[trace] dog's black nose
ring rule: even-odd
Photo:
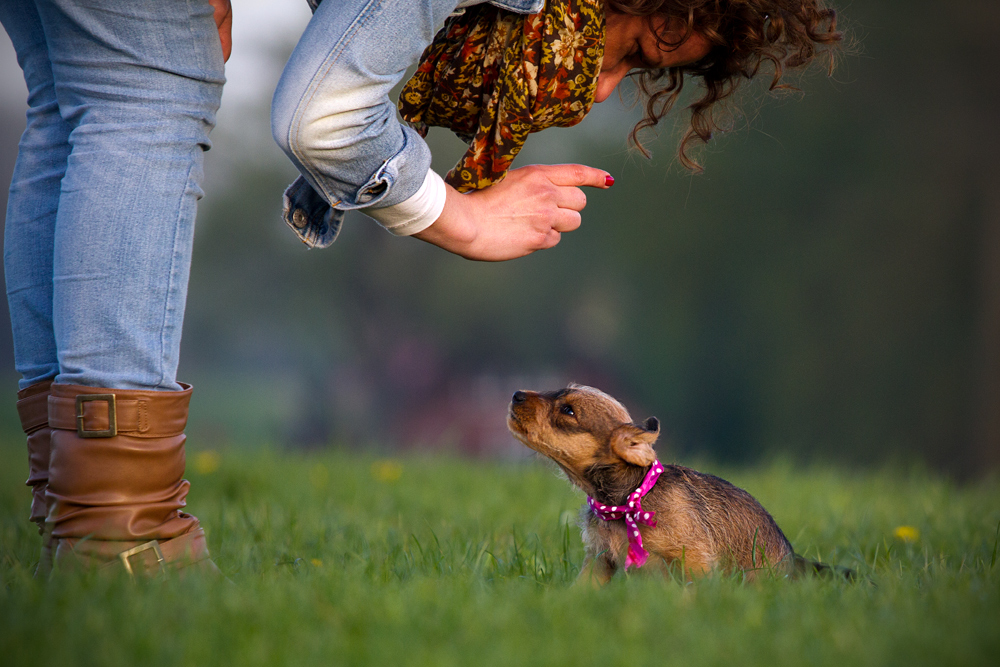
[[[512,397],[512,401],[514,404],[518,404],[522,403],[526,400],[527,396],[523,391],[516,391]]]

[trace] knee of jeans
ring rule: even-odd
[[[289,125],[285,120],[283,116],[279,115],[280,111],[277,98],[272,101],[271,126],[272,136],[277,144],[286,154],[290,154],[291,148],[289,137]]]
[[[353,160],[364,143],[371,151],[381,149],[380,139],[385,125],[395,113],[395,107],[371,96],[370,92],[346,86],[335,94],[304,96],[295,91],[287,92],[279,85],[272,103],[272,133],[277,143],[292,161],[306,166]],[[372,142],[379,147],[374,150]]]
[[[314,162],[318,157],[318,150],[326,132],[328,138],[331,129],[330,123],[322,123],[327,126],[325,130],[319,129],[322,121],[315,107],[303,102],[291,110],[285,109],[276,110],[272,115],[272,133],[279,146],[293,162],[300,162],[307,165]],[[276,97],[275,106],[279,105]]]
[[[271,122],[272,136],[280,148],[294,161],[301,148],[302,141],[296,127],[300,115],[301,97],[296,94],[290,94],[280,83],[272,99]]]

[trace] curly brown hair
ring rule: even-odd
[[[630,141],[648,157],[649,153],[638,140],[638,132],[655,126],[671,110],[681,93],[686,76],[701,78],[703,94],[688,107],[691,111],[690,125],[679,143],[680,164],[693,171],[702,171],[701,165],[688,153],[694,145],[708,143],[715,130],[722,129],[713,110],[718,110],[719,103],[732,97],[743,81],[754,78],[766,62],[774,69],[768,91],[795,89],[783,80],[787,70],[804,68],[820,54],[828,58],[828,72],[832,73],[834,65],[834,50],[843,41],[843,33],[837,29],[837,14],[821,0],[606,0],[606,8],[632,16],[658,17],[680,20],[687,28],[679,42],[670,42],[661,35],[659,40],[664,48],[676,47],[691,31],[703,35],[713,46],[707,57],[691,65],[638,72],[632,75],[645,99],[645,117],[631,130]]]

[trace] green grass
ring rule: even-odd
[[[206,526],[215,560],[232,582],[194,579],[130,582],[125,576],[63,575],[46,582],[32,579],[38,539],[27,519],[28,492],[22,485],[26,464],[19,444],[0,447],[0,665],[304,665],[308,664],[499,665],[995,665],[1000,663],[1000,486],[994,481],[962,487],[922,471],[850,472],[827,467],[798,469],[780,462],[756,468],[709,469],[748,489],[770,510],[800,553],[858,570],[863,583],[823,580],[767,580],[750,585],[721,574],[692,584],[645,575],[618,576],[601,591],[571,586],[583,558],[575,517],[583,497],[543,463],[490,463],[447,458],[404,458],[387,464],[369,456],[341,453],[306,454],[234,449],[222,452],[218,460],[191,453],[188,475],[194,485],[188,504]],[[893,534],[903,524],[919,530],[917,540],[905,543]]]

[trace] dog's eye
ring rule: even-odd
[[[570,416],[575,416],[575,413],[573,409],[569,404],[564,404],[560,409],[560,413]]]

